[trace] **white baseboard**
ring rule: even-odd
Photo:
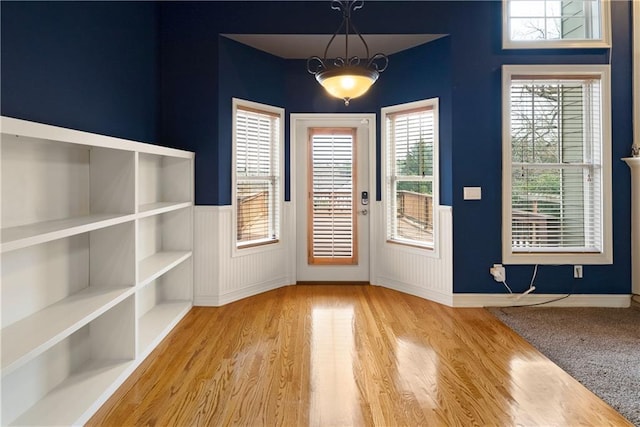
[[[453,307],[494,307],[538,304],[562,298],[563,294],[530,294],[516,300],[517,294],[453,294]],[[624,308],[629,307],[631,302],[631,295],[589,294],[576,294],[560,300],[544,304],[545,307],[593,307]]]
[[[216,296],[201,296],[195,295],[194,298],[193,303],[194,307],[216,307],[220,306],[219,302],[219,298]]]
[[[380,286],[400,292],[419,297],[445,305],[449,306],[453,306],[452,294],[440,293],[431,289],[424,288],[405,283],[394,281],[390,279],[382,277],[378,277],[375,285]]]
[[[246,288],[236,290],[223,294],[215,296],[200,296],[194,298],[194,306],[209,306],[218,307],[227,304],[249,297],[273,290],[282,287],[290,285],[290,281],[286,278],[280,278],[257,284]]]

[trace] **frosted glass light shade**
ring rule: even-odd
[[[379,75],[378,71],[355,67],[344,67],[325,71],[316,75],[316,79],[325,89],[329,94],[337,98],[345,99],[345,105],[349,105],[349,100],[356,98],[366,93],[369,89],[376,81]]]

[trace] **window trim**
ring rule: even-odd
[[[439,257],[439,199],[440,184],[439,165],[439,97],[425,99],[381,108],[381,175],[382,179],[383,225],[385,244],[400,248],[408,252],[435,257]],[[390,239],[388,227],[389,221],[389,202],[388,197],[389,177],[387,153],[387,116],[428,108],[433,109],[434,115],[433,173],[432,187],[433,221],[433,245],[422,245],[414,241],[408,240]]]
[[[278,249],[282,246],[283,215],[284,183],[284,150],[285,112],[284,108],[278,107],[232,97],[232,183],[231,216],[232,222],[231,233],[232,257],[248,255],[259,252]],[[279,120],[279,127],[278,150],[277,185],[279,196],[275,207],[278,213],[277,233],[274,239],[262,240],[239,245],[237,239],[237,183],[238,179],[236,171],[237,160],[236,127],[236,119],[238,109],[242,109],[260,113],[277,117]]]
[[[548,265],[571,264],[597,265],[613,263],[612,227],[611,170],[611,91],[610,65],[503,65],[502,70],[502,205],[502,263],[507,264],[544,264]],[[579,76],[599,76],[601,83],[602,178],[602,203],[600,208],[602,227],[602,252],[595,253],[579,252],[512,252],[512,211],[511,194],[512,186],[511,175],[512,167],[511,162],[512,154],[511,131],[511,78],[518,75],[531,75],[548,77]]]
[[[510,33],[509,4],[511,0],[502,0],[502,49],[555,49],[578,48],[597,48],[602,49],[611,47],[611,0],[600,0],[601,11],[600,30],[602,35],[601,39],[578,40],[570,39],[518,41],[511,40]]]

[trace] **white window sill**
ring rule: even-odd
[[[516,253],[508,251],[503,254],[502,263],[506,265],[528,265],[532,264],[547,265],[600,265],[613,264],[613,257],[611,253],[539,253],[531,252],[527,253],[521,252]]]
[[[581,49],[606,49],[611,47],[611,45],[608,41],[600,40],[545,40],[519,41],[503,40],[503,49]]]

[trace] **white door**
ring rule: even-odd
[[[296,208],[296,278],[298,282],[369,282],[369,252],[372,191],[374,187],[370,181],[370,144],[374,142],[375,114],[337,114],[293,115],[290,121],[293,130],[291,179]]]

